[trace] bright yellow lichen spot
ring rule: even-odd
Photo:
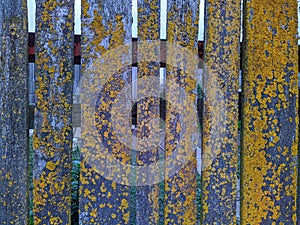
[[[52,161],[48,161],[50,162],[47,162],[46,167],[48,169],[51,171],[55,170],[56,166],[56,163]]]

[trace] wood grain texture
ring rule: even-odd
[[[54,1],[36,0],[36,89],[36,105],[34,119],[35,129],[33,138],[34,158],[33,185],[34,183],[33,199],[34,224],[71,224],[70,218],[71,208],[71,168],[72,132],[72,102],[73,72],[74,68],[73,61],[73,36],[74,2],[71,0]]]
[[[238,92],[239,64],[240,14],[241,1],[232,0],[224,1],[206,0],[205,13],[206,17],[205,26],[205,61],[208,73],[204,75],[203,85],[204,99],[203,124],[202,176],[202,224],[236,224],[237,175],[238,163]]]
[[[138,84],[144,84],[143,79],[146,78],[150,81],[145,85],[138,85],[137,117],[137,134],[138,150],[136,156],[136,160],[137,166],[141,167],[155,163],[159,160],[159,155],[162,155],[158,146],[150,145],[150,142],[154,142],[154,138],[159,132],[159,120],[155,120],[159,117],[159,72],[160,62],[156,61],[148,62],[146,55],[156,55],[159,60],[159,51],[155,51],[155,48],[160,49],[159,43],[152,48],[143,48],[141,43],[145,44],[145,43],[153,41],[159,41],[160,33],[160,1],[156,0],[138,0],[138,56]],[[148,184],[145,182],[145,185],[137,187],[136,207],[136,224],[158,224],[159,216],[159,207],[158,203],[159,195],[159,188],[158,184]],[[147,181],[151,179],[158,180],[161,174],[153,171],[146,171],[146,173],[141,173],[137,172],[137,180],[139,181]],[[150,91],[153,95],[149,96]]]
[[[194,106],[196,103],[196,82],[197,60],[194,62],[198,49],[197,42],[199,11],[199,1],[187,0],[168,0],[167,5],[168,17],[167,17],[166,78],[166,129],[165,172],[165,189],[164,224],[196,224],[196,213],[197,209],[196,202],[196,149],[190,149],[193,141],[189,131],[192,128],[187,125],[186,121],[197,121],[196,118],[191,118],[196,116]],[[182,51],[176,47],[172,47],[172,43],[180,46]],[[185,101],[190,98],[189,105]],[[189,115],[183,115],[184,110]],[[184,97],[180,90],[184,91]],[[183,53],[188,50],[189,54]]]
[[[29,208],[28,189],[29,181],[28,177],[29,169],[28,129],[27,124],[28,89],[27,87],[28,83],[27,44],[27,12],[26,1],[20,0],[1,0],[0,3],[0,116],[0,211],[0,224],[9,224],[24,225],[29,222],[28,217]]]
[[[296,36],[297,32],[297,1],[290,0],[267,2],[269,1],[244,1],[244,30],[243,53],[243,104],[242,171],[242,187],[241,214],[242,224],[296,224],[296,204],[298,151],[298,49]]]
[[[131,144],[129,139],[130,145],[123,143],[118,136],[118,132],[131,132],[131,125],[128,124],[129,118],[124,118],[119,124],[114,118],[119,118],[125,110],[121,107],[126,107],[128,103],[119,99],[120,109],[118,107],[117,98],[121,91],[131,83],[131,24],[132,20],[131,11],[131,4],[124,0],[111,1],[109,0],[100,1],[92,0],[84,0],[82,3],[82,62],[82,96],[81,100],[82,112],[82,119],[81,123],[82,129],[81,137],[84,144],[81,147],[81,164],[79,214],[80,224],[131,224],[129,208],[130,206],[130,168],[122,169],[131,163]],[[99,59],[106,59],[104,63]],[[128,126],[121,126],[123,122]],[[126,98],[131,104],[130,99]]]

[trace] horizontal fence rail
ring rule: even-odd
[[[82,30],[81,35],[74,35],[74,0],[52,1],[36,0],[36,32],[28,34],[26,0],[0,0],[0,224],[112,224],[188,224],[299,224],[300,212],[298,160],[299,138],[299,47],[297,43],[298,6],[295,0],[253,1],[205,1],[204,27],[205,41],[198,41],[198,34],[201,2],[192,0],[167,0],[165,9],[162,1],[138,0],[130,2],[123,0],[81,0]],[[160,39],[165,22],[167,35]],[[137,37],[133,38],[134,28],[137,24]],[[163,15],[164,9],[167,13],[166,22]],[[244,36],[241,43],[240,36],[242,31]]]
[[[80,65],[81,63],[81,35],[74,35],[74,64],[76,65]],[[28,33],[28,59],[29,63],[34,63],[35,61],[35,33]],[[204,59],[204,41],[199,41],[198,39],[198,55],[203,61]],[[164,45],[162,45],[161,62],[161,67],[166,67],[164,62],[166,62],[164,55]],[[300,52],[300,47],[298,44],[298,65],[300,62],[300,56],[299,58]],[[137,55],[133,53],[133,66],[138,61],[134,59],[134,57]],[[135,43],[137,42],[138,38],[132,38],[132,42]],[[241,62],[240,65],[240,69],[242,69],[242,57],[240,57]],[[161,39],[162,43],[163,42],[167,41],[165,39]],[[242,42],[240,42],[240,50],[242,46]],[[201,63],[198,67],[202,68]],[[133,46],[133,52],[135,52],[134,48]]]

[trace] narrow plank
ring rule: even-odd
[[[287,0],[276,0],[272,2],[255,0],[244,2],[244,24],[243,69],[244,73],[243,94],[243,106],[242,181],[242,189],[241,210],[242,224],[296,224],[296,208],[298,137],[298,58],[297,36],[297,1]]]
[[[25,0],[0,0],[0,84],[0,177],[0,224],[14,224],[19,225],[24,224],[28,224],[29,201],[28,196],[28,179],[29,165],[28,134],[27,119],[28,91],[27,84],[28,75],[27,52],[27,9]]]
[[[205,29],[205,60],[208,73],[204,75],[203,87],[204,95],[203,130],[202,171],[202,224],[236,224],[236,201],[238,157],[238,97],[239,63],[240,13],[241,1],[229,0],[223,1],[207,0],[205,7],[206,14]]]
[[[165,156],[165,195],[164,218],[164,224],[196,224],[196,216],[197,212],[196,199],[196,169],[197,165],[196,158],[196,149],[193,143],[196,139],[197,131],[193,130],[197,127],[196,100],[196,75],[198,64],[197,56],[198,50],[197,36],[198,34],[199,9],[199,1],[189,0],[167,0],[167,7],[168,14],[167,19],[167,29],[166,84],[166,141],[165,145],[166,149]],[[177,45],[172,46],[173,43]],[[185,93],[180,92],[181,90]]]
[[[131,90],[129,86],[131,79],[131,24],[132,20],[131,11],[131,4],[124,0],[111,1],[83,0],[82,5],[82,62],[81,95],[82,116],[81,125],[81,163],[79,213],[79,224],[131,224],[129,211],[130,199],[130,167],[131,139],[125,135],[131,134],[131,108],[126,115],[127,106],[131,107]],[[122,92],[126,87],[129,94],[119,98]]]
[[[70,0],[55,1],[37,0],[36,3],[36,92],[36,105],[34,119],[34,125],[35,129],[33,138],[34,156],[33,182],[34,186],[33,195],[33,202],[34,224],[71,224],[70,218],[71,200],[71,160],[72,138],[72,88],[73,84],[72,79],[74,67],[73,64],[73,26],[74,2]]]
[[[159,60],[153,61],[150,62],[149,57],[151,55],[159,59],[160,51],[160,0],[137,0],[138,12],[138,66],[137,121],[137,146],[136,163],[139,168],[145,168],[154,164],[159,160],[160,150],[158,146],[152,143],[157,143],[156,137],[159,133],[159,88],[160,64]],[[149,181],[159,180],[160,172],[155,170],[147,170],[144,173],[139,170],[137,172],[137,183],[142,186],[137,186],[136,203],[137,201],[136,216],[136,224],[158,224],[159,218],[159,207],[158,203],[159,195],[159,187],[157,183],[153,183]],[[142,47],[147,42],[152,43],[156,41],[152,48]]]

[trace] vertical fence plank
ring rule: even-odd
[[[189,131],[191,128],[185,122],[193,118],[185,118],[180,112],[184,111],[191,112],[189,111],[196,103],[196,85],[197,59],[198,45],[197,38],[198,34],[199,6],[199,1],[189,0],[182,1],[176,0],[168,0],[167,5],[167,47],[166,82],[166,97],[167,101],[166,108],[166,134],[165,171],[165,206],[164,211],[165,224],[196,224],[196,213],[197,209],[196,202],[196,149],[190,149],[192,140]],[[184,90],[186,97],[183,97],[178,88],[175,88],[173,81]],[[181,51],[176,47],[172,47],[172,43],[179,45],[184,49]],[[197,119],[196,113],[192,114],[189,113],[188,117],[193,116]],[[190,99],[190,105],[186,105],[185,100]],[[184,53],[184,50],[189,50],[189,54]],[[179,165],[185,161],[184,165]],[[193,151],[190,155],[189,151]]]
[[[34,216],[34,224],[70,224],[71,186],[71,160],[72,136],[72,95],[73,57],[73,26],[74,2],[70,0],[56,1],[36,0],[36,93],[35,130],[33,139],[34,153],[34,169],[33,174],[34,192],[33,190],[34,204],[33,208]]]
[[[109,0],[100,1],[92,0],[83,0],[82,5],[82,67],[81,88],[82,119],[81,136],[82,140],[81,153],[80,193],[79,214],[80,224],[131,224],[129,211],[130,199],[130,192],[129,181],[130,168],[126,166],[130,164],[131,141],[129,136],[127,144],[120,141],[125,135],[118,136],[119,132],[131,133],[131,113],[127,114],[127,119],[123,120],[125,126],[114,120],[124,115],[124,108],[115,110],[119,103],[126,108],[129,100],[131,106],[131,90],[126,99],[117,100],[118,96],[122,90],[130,84],[131,80],[131,25],[132,21],[131,4],[124,0],[113,1]]]
[[[157,54],[156,58],[159,59],[160,49],[159,39],[160,35],[160,1],[156,0],[138,0],[138,32],[139,42],[138,55],[138,81],[137,122],[138,148],[136,162],[138,167],[143,167],[156,163],[159,159],[159,147],[148,143],[155,141],[154,138],[159,132],[159,120],[155,120],[159,117],[159,86],[160,62],[158,61],[148,62],[145,55]],[[145,185],[137,187],[137,197],[136,220],[137,224],[157,224],[159,219],[159,207],[158,203],[159,195],[159,184],[145,184]],[[144,174],[137,172],[137,182],[144,180],[146,181],[159,179],[160,174],[153,171],[145,171],[149,174]],[[149,49],[141,47],[148,41],[157,41],[153,49]],[[141,80],[144,79],[151,79],[149,83]],[[154,96],[149,96],[150,91]],[[155,47],[157,51],[155,53]]]
[[[26,1],[22,0],[0,0],[0,84],[0,177],[0,224],[14,224],[19,225],[28,223],[28,208],[29,204],[28,197],[28,141],[27,113],[28,99],[27,78],[28,74],[27,55],[27,14]]]
[[[202,181],[202,224],[236,224],[236,199],[238,156],[238,88],[239,66],[239,49],[240,27],[240,12],[241,2],[233,0],[223,1],[207,0],[205,7],[206,14],[205,29],[205,60],[207,68],[207,73],[204,77],[204,101],[203,128]]]
[[[297,1],[291,0],[277,0],[272,2],[256,0],[252,1],[245,1],[244,8],[245,12],[244,21],[243,70],[244,74],[243,93],[243,106],[242,181],[241,215],[243,224],[296,224],[296,197],[298,137],[298,117],[297,113],[298,103],[298,80],[297,53],[298,49],[296,36],[297,30]]]

